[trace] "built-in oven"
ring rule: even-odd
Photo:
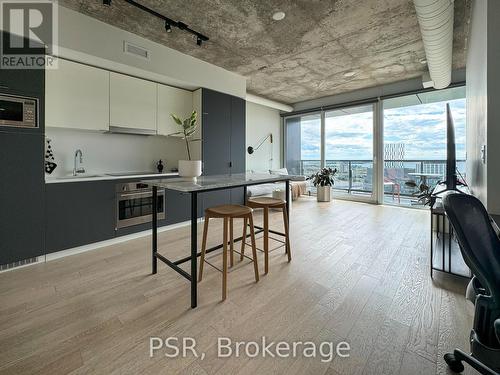
[[[140,224],[147,223],[152,221],[153,205],[153,200],[152,189],[146,185],[137,182],[131,183],[121,183],[116,185],[116,229],[128,227]],[[158,189],[158,197],[156,209],[158,214],[158,219],[165,219],[165,189]]]
[[[38,108],[38,100],[34,98],[6,95],[0,95],[0,126],[31,128],[37,128],[38,126],[37,112]]]

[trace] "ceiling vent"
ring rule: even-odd
[[[451,84],[452,62],[452,56],[454,25],[454,0],[414,0],[414,3],[423,41],[427,63],[433,88],[442,89],[447,87]]]
[[[150,60],[150,51],[144,48],[130,43],[131,42],[124,41],[124,52],[127,54],[136,56],[146,60]]]

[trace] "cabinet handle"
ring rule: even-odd
[[[232,168],[232,162],[229,162],[229,167]]]

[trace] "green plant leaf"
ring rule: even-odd
[[[176,132],[168,134],[168,136],[172,136],[180,134],[184,134],[184,132],[182,131],[178,131],[180,132]]]
[[[178,125],[182,127],[182,131],[170,134],[168,135],[182,135],[178,138],[184,139],[185,143],[189,160],[191,160],[191,156],[190,151],[189,142],[194,141],[188,138],[195,133],[197,126],[196,122],[197,112],[193,111],[189,117],[183,120],[182,120],[177,116],[175,114],[171,114],[171,116]]]
[[[176,123],[181,126],[183,125],[183,121],[177,116],[175,114],[171,114],[171,116]]]

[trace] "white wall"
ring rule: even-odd
[[[279,110],[247,101],[246,104],[246,146],[256,147],[267,135],[273,134],[273,144],[267,141],[256,151],[251,155],[246,152],[246,169],[249,170],[263,171],[271,169],[278,169],[282,165],[281,160],[281,147],[282,143],[281,136],[281,122]]]
[[[500,214],[500,149],[498,145],[500,141],[500,108],[498,104],[500,100],[500,51],[498,47],[498,41],[500,37],[500,25],[498,21],[500,14],[500,3],[496,0],[475,0],[472,4],[472,14],[470,30],[467,63],[467,172],[469,183],[473,193],[480,198],[487,207],[489,212],[495,214]],[[481,161],[480,152],[482,145],[486,145],[486,164]]]
[[[500,109],[500,50],[499,46],[500,34],[500,2],[497,0],[488,0],[488,32],[487,36],[488,46],[488,66],[487,70],[488,78],[488,105],[487,152],[488,174],[487,178],[488,188],[488,209],[491,213],[500,214]]]
[[[76,149],[81,149],[83,153],[83,165],[87,173],[95,173],[156,171],[156,163],[159,159],[163,160],[165,167],[164,172],[168,171],[173,167],[177,168],[177,161],[186,157],[185,147],[182,140],[158,136],[148,136],[102,133],[58,128],[46,128],[46,136],[52,140],[51,144],[58,167],[54,171],[51,176],[64,176],[72,173],[74,162],[74,154]]]
[[[172,49],[107,24],[72,10],[59,6],[59,56],[108,69],[192,90],[200,87],[204,87],[243,98],[246,94],[246,78]],[[124,53],[123,48],[124,40],[147,49],[152,53],[150,61]]]
[[[487,203],[487,172],[486,165],[482,163],[480,156],[481,145],[486,145],[487,127],[487,70],[484,62],[487,61],[487,23],[483,21],[487,18],[487,1],[475,1],[472,5],[472,15],[467,60],[467,84],[466,88],[467,112],[467,179],[473,193],[486,205]]]

